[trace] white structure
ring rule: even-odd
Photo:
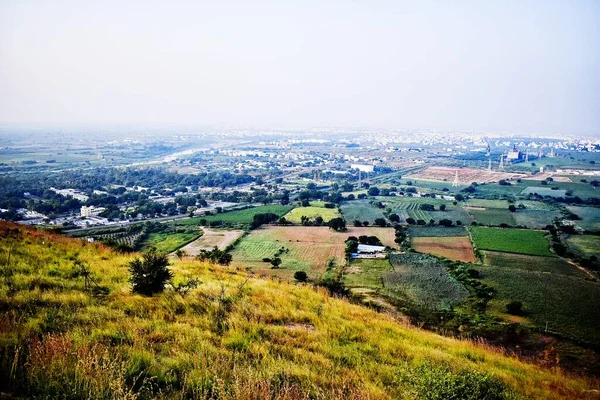
[[[385,246],[377,246],[373,245],[359,244],[357,249],[357,253],[360,254],[372,254],[381,252],[385,251]]]
[[[105,207],[96,207],[92,206],[86,207],[88,206],[82,206],[80,212],[81,216],[84,217],[93,217],[98,215],[104,211],[105,211]]]
[[[358,171],[358,180],[359,186],[358,184],[359,189],[362,188],[362,184],[361,180],[362,172],[365,172],[367,175],[367,181],[370,182],[370,180],[369,173],[374,171],[374,166],[372,165],[358,164],[351,164],[351,169],[357,169]]]
[[[499,171],[503,171],[504,169],[504,155],[500,155],[500,158]]]
[[[452,187],[458,187],[460,184],[458,173],[458,170],[455,171],[455,176],[454,180],[452,184]]]

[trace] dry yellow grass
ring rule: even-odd
[[[444,257],[454,261],[473,262],[477,261],[474,255],[473,249],[469,238],[465,236],[460,237],[415,237],[411,239],[412,247],[417,251],[423,253],[428,253],[440,257]]]
[[[575,377],[522,362],[484,344],[444,337],[399,323],[391,317],[328,295],[309,286],[255,278],[233,268],[222,268],[194,261],[174,262],[175,282],[198,277],[200,285],[184,296],[170,289],[154,298],[130,294],[126,264],[131,256],[118,255],[102,246],[0,223],[0,259],[4,263],[0,291],[0,391],[19,397],[122,399],[149,398],[240,399],[384,399],[418,398],[435,393],[447,394],[461,382],[465,383],[463,394],[497,393],[499,398],[591,398],[593,389],[598,389],[598,382]],[[107,295],[97,296],[85,289],[82,278],[72,277],[74,259],[87,263],[97,283],[110,291]]]

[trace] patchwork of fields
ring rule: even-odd
[[[577,215],[577,216],[582,219],[575,221],[575,224],[585,230],[592,231],[600,232],[600,208],[591,207],[573,206],[567,206],[567,209],[571,212]]]
[[[395,247],[395,236],[393,228],[361,227],[350,227],[344,232],[336,232],[326,227],[269,226],[252,231],[237,244],[231,253],[233,257],[232,265],[244,268],[248,267],[260,273],[287,277],[291,278],[296,270],[305,270],[311,278],[317,277],[324,272],[329,259],[334,259],[339,266],[345,262],[345,240],[350,236],[377,236],[385,246]],[[264,262],[262,258],[270,258],[279,252],[282,263],[279,269],[272,269],[268,262]],[[283,252],[279,251],[283,248]]]

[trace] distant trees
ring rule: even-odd
[[[201,250],[199,255],[196,257],[200,261],[206,261],[222,265],[230,265],[233,257],[224,250],[220,250],[217,246],[213,246],[215,247],[211,251],[205,250]]]
[[[369,196],[378,196],[380,193],[380,189],[374,186],[369,188],[368,193]]]
[[[400,222],[400,218],[398,214],[393,213],[388,216],[390,217],[388,217],[391,222]]]
[[[439,211],[444,211],[446,210],[446,206],[445,204],[441,204],[439,207]]]
[[[435,211],[435,206],[431,204],[429,204],[423,203],[425,204],[420,204],[419,208],[422,210],[427,211]]]
[[[374,225],[381,227],[386,227],[387,225],[387,223],[385,219],[383,218],[376,218],[374,221]]]
[[[331,219],[328,223],[329,228],[334,230],[337,231],[345,231],[346,229],[346,222],[343,218],[339,217],[338,217]]]
[[[142,255],[142,258],[137,258],[129,262],[128,267],[130,274],[130,281],[132,285],[132,291],[146,296],[152,296],[153,294],[162,292],[166,283],[171,280],[173,276],[168,267],[170,264],[166,254],[157,252],[153,249]]]
[[[522,314],[522,303],[519,301],[512,301],[507,304],[506,305],[506,309],[509,314],[514,315],[518,315]]]
[[[279,220],[279,216],[277,214],[271,213],[258,213],[260,214],[255,214],[253,218],[252,228],[256,228],[264,224],[268,224]]]
[[[514,204],[511,204],[508,206],[508,210],[513,213],[517,211],[517,209]]]

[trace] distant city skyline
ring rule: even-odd
[[[158,127],[197,127],[307,129],[313,127],[391,129],[420,129],[557,135],[600,136],[600,5],[597,1],[455,2],[314,2],[310,1],[272,2],[115,2],[84,3],[72,1],[40,2],[3,0],[0,4],[0,127]]]

